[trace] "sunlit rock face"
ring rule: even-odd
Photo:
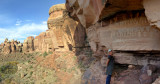
[[[160,9],[159,11],[160,5],[159,6],[160,0],[143,0],[143,4],[145,11],[145,13],[150,24],[150,25],[155,26],[159,28],[160,28],[160,14],[159,16],[160,12]]]
[[[115,22],[115,20],[113,23],[109,23],[105,22],[106,21],[102,22],[103,25],[101,25],[101,23],[98,23],[100,25],[94,26],[92,26],[87,29],[87,34],[90,41],[90,44],[93,50],[96,51],[98,47],[103,47],[104,46],[108,48],[110,48],[114,50],[131,51],[145,51],[160,50],[160,46],[158,44],[160,41],[160,33],[158,29],[154,27],[150,26],[149,22],[148,22],[146,17],[144,16],[138,16],[140,17],[130,18],[129,18],[125,20]],[[116,19],[119,17],[115,17]],[[98,46],[97,48],[96,46],[97,44]],[[109,21],[111,22],[111,20]]]
[[[4,42],[2,44],[1,42],[0,48],[0,52],[6,54],[14,53],[19,52],[21,52],[23,50],[21,49],[23,45],[19,42],[16,40],[11,40],[11,41],[6,38]]]
[[[23,47],[23,52],[30,52],[34,51],[34,37],[32,36],[29,37],[28,36],[26,40],[24,40]]]
[[[143,9],[143,5],[141,4],[142,0],[66,0],[66,6],[69,11],[71,14],[71,16],[79,20],[79,21],[83,26],[88,28],[90,26],[94,24],[98,21],[103,19],[107,17],[109,17],[114,14],[121,11],[139,10]]]
[[[40,35],[36,36],[34,40],[34,47],[35,51],[42,52],[50,52],[54,51],[54,47],[53,42],[51,35],[51,32],[47,30],[48,31],[40,33]]]
[[[76,48],[84,47],[85,41],[85,35],[86,35],[84,27],[76,21],[75,21],[71,18],[69,17],[68,12],[66,9],[65,4],[58,4],[60,5],[56,5],[50,8],[49,13],[50,17],[48,19],[48,25],[49,31],[51,35],[54,47],[54,50],[57,51],[72,51]]]
[[[128,54],[128,52],[132,53],[131,58],[138,59],[133,56],[138,56],[135,52],[141,53],[141,52],[145,53],[152,52],[159,52],[160,50],[160,45],[159,47],[160,39],[160,32],[158,28],[159,22],[159,12],[158,8],[159,6],[158,4],[159,0],[149,1],[151,0],[66,0],[66,7],[70,13],[70,16],[81,23],[86,29],[87,33],[87,37],[92,50],[93,50],[95,58],[96,57],[101,58],[103,55],[102,51],[106,49],[111,49],[115,50],[117,55],[117,52],[124,52]],[[137,61],[133,61],[131,60],[126,62],[122,62],[128,59],[127,58],[127,57],[122,60],[118,59],[122,57],[123,57],[124,54],[118,53],[116,60],[118,63],[127,64],[134,64],[143,65],[147,63],[152,64],[156,64],[156,65],[160,62],[158,61],[157,60],[158,63],[151,62],[146,62],[139,60],[140,63],[137,63]]]
[[[159,46],[160,40],[159,19],[160,14],[158,9],[159,7],[158,2],[159,4],[159,0],[66,0],[66,7],[69,12],[70,16],[80,23],[85,27],[89,43],[93,52],[93,56],[97,58],[97,63],[101,63],[99,65],[95,64],[88,69],[84,74],[83,80],[83,84],[88,84],[92,83],[99,84],[104,84],[100,81],[104,81],[103,77],[105,78],[103,73],[104,73],[103,67],[99,67],[104,65],[105,64],[99,61],[102,61],[104,57],[104,51],[107,51],[107,49],[113,49],[116,63],[120,64],[124,64],[143,65],[151,64],[159,66],[160,60],[160,44]],[[100,73],[96,75],[95,72]],[[126,83],[124,84],[130,84],[128,83],[130,82]]]

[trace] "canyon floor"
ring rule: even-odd
[[[76,59],[76,57],[74,57],[73,53],[69,52],[61,53],[62,54],[56,53],[56,54],[51,52],[49,53],[40,53],[37,52],[33,53],[29,53],[27,54],[23,53],[19,53],[3,55],[1,53],[1,59],[0,66],[1,64],[0,80],[2,84],[56,84],[64,84],[68,81],[73,80],[72,82],[74,82],[74,80],[79,80],[81,75],[81,71],[77,68],[81,67],[77,65],[75,61]],[[73,58],[75,59],[70,59]],[[65,63],[67,62],[68,64]]]
[[[94,60],[92,56],[90,56],[90,53],[85,52],[85,54],[77,56],[72,52],[48,52],[50,53],[45,52],[43,53],[36,52],[32,53],[20,53],[4,54],[0,54],[1,58],[0,65],[0,84],[92,84],[92,81],[85,81],[85,76],[92,77],[88,75],[87,70],[91,68],[89,67],[93,67],[96,69],[95,70],[99,68],[99,66],[96,66],[97,62],[98,61]],[[147,81],[151,82],[145,84],[150,84],[156,79],[159,74],[160,69],[155,69],[155,67],[153,66],[148,66],[152,71],[154,75],[152,77],[143,75],[142,78],[141,75],[144,74],[142,71],[145,72],[146,68],[142,66],[124,65],[116,64],[115,66],[114,73],[112,77],[111,84],[138,84],[142,79],[145,83]],[[104,76],[101,82],[103,81],[104,83],[105,84],[105,80],[106,76],[105,73],[105,69],[104,67],[104,72],[100,74],[98,70],[96,71],[98,72],[91,75],[97,75]],[[90,69],[89,73],[93,72]],[[99,78],[95,78],[96,81]],[[96,83],[95,81],[94,84]]]

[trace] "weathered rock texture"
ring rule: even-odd
[[[103,51],[103,48],[108,49],[112,49],[116,51],[124,51],[128,52],[129,51],[133,55],[134,51],[142,51],[146,53],[153,51],[160,51],[160,45],[159,47],[160,37],[160,32],[158,28],[157,29],[158,26],[159,10],[157,9],[159,5],[158,4],[158,0],[153,1],[147,0],[66,0],[66,6],[67,8],[70,13],[71,17],[80,22],[86,29],[87,33],[87,37],[92,50],[94,51],[94,56],[98,57],[99,56],[101,58],[103,54],[100,52]],[[140,63],[143,64],[149,64],[152,62],[146,62],[144,63]],[[118,59],[117,58],[117,62],[121,60],[122,63],[122,59]],[[128,62],[125,62],[125,64],[130,64],[129,60]],[[131,63],[136,64],[132,59]],[[137,55],[139,54],[134,54],[135,55],[139,56]],[[124,58],[124,60],[128,59]],[[122,54],[121,57],[123,58]]]
[[[85,45],[86,33],[84,28],[81,24],[69,17],[68,12],[66,9],[65,4],[57,4],[59,5],[54,5],[54,6],[50,8],[49,12],[48,25],[48,30],[45,32],[43,32],[39,35],[35,37],[34,42],[34,50],[37,51],[44,52],[63,51],[74,51],[78,49],[76,48],[83,48]],[[27,42],[23,45],[25,46],[24,49],[27,48]]]
[[[29,37],[28,36],[26,40],[24,40],[23,47],[23,52],[30,52],[34,51],[34,37],[32,36]]]
[[[12,40],[10,41],[6,38],[4,42],[5,43],[1,43],[0,48],[1,49],[3,53],[8,54],[10,53],[21,52],[21,49],[23,45],[19,42],[17,41]]]
[[[35,37],[34,42],[34,47],[35,51],[37,51],[46,52],[44,51],[49,52],[54,51],[54,47],[52,38],[51,37],[51,32],[49,31],[45,31],[47,32],[42,32],[40,35]]]
[[[160,13],[160,9],[159,11],[160,5],[159,6],[160,1],[158,0],[153,0],[155,1],[147,0],[143,0],[143,4],[145,11],[145,15],[146,15],[149,22],[152,26],[156,26],[156,27],[160,28],[160,14],[159,16]]]
[[[151,84],[160,84],[160,76],[159,79],[158,77],[154,83]]]
[[[85,41],[85,30],[83,26],[76,21],[75,21],[71,18],[69,17],[68,12],[66,9],[65,5],[63,4],[58,4],[60,5],[56,5],[50,8],[49,14],[50,16],[48,19],[48,27],[51,34],[52,40],[54,42],[52,42],[54,46],[54,50],[57,51],[69,51],[69,50],[71,51],[75,49],[75,48],[79,48],[84,47]]]
[[[115,54],[116,63],[123,64],[144,65],[151,64],[159,66],[160,60],[160,44],[159,46],[160,40],[160,29],[159,31],[160,26],[159,19],[160,15],[159,6],[160,1],[158,0],[66,0],[66,7],[69,12],[70,16],[76,20],[84,26],[86,30],[88,40],[90,45],[93,52],[93,56],[97,58],[97,63],[102,60],[104,53],[107,49],[113,49],[115,52],[114,56]],[[97,84],[102,84],[98,78],[100,78],[104,75],[93,74],[96,72],[100,72],[98,73],[105,72],[100,67],[97,70],[97,66],[98,67],[96,63],[93,68],[93,66],[85,72],[85,75],[90,75],[84,77],[84,84],[92,84],[93,82]],[[146,77],[141,77],[144,78],[144,81],[140,81],[141,83],[142,84],[146,84],[146,80],[148,80],[150,84],[154,81],[150,81],[148,79],[153,77],[144,76]],[[122,84],[131,84],[128,82],[124,83]],[[102,62],[99,66],[100,66],[104,65],[103,64]],[[139,82],[139,80],[136,81]],[[117,83],[120,84],[122,83]]]
[[[29,52],[35,51],[40,52],[45,52],[62,51],[77,51],[81,49],[81,48],[85,48],[86,38],[86,31],[84,27],[79,23],[71,18],[70,19],[69,13],[66,9],[65,4],[57,4],[59,5],[54,5],[54,6],[50,8],[49,12],[48,25],[48,30],[45,32],[40,33],[39,35],[35,37],[35,38],[31,36],[26,39],[23,44],[23,49],[18,51]],[[18,45],[17,43],[13,42],[5,42],[7,43],[4,49],[4,51],[9,52],[15,52],[16,50],[16,48],[21,49],[19,46],[21,46],[21,44]]]

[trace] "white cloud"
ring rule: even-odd
[[[1,40],[0,38],[0,43],[4,41],[6,37],[7,38],[10,39],[8,40],[15,39],[16,39],[22,42],[23,42],[23,40],[27,38],[29,36],[36,36],[40,33],[46,31],[48,29],[46,24],[45,24],[42,22],[41,24],[37,24],[33,23],[27,24],[22,25],[13,27],[11,28],[0,28],[0,36]]]
[[[44,21],[41,23],[46,24],[47,24],[47,21]]]
[[[21,25],[22,21],[23,20],[18,20],[20,19],[17,20],[15,25],[17,26]]]

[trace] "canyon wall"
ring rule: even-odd
[[[87,38],[89,42],[91,48],[93,52],[93,57],[97,59],[96,63],[91,65],[84,73],[83,77],[82,78],[82,84],[104,84],[106,76],[104,75],[105,71],[105,65],[107,59],[104,55],[104,54],[108,49],[112,49],[114,52],[115,62],[119,64],[143,65],[147,65],[150,64],[155,65],[159,67],[160,61],[160,44],[159,46],[160,40],[159,20],[160,14],[159,5],[160,1],[158,0],[66,0],[66,7],[69,12],[70,16],[83,25],[85,28],[87,34]],[[136,81],[138,81],[136,84],[151,84],[151,82],[146,83],[142,82],[140,76],[140,82],[139,79],[138,79],[127,81],[129,79],[123,80],[123,76],[121,82],[114,84],[135,84],[135,80]],[[143,81],[147,81],[145,79],[146,75],[143,80]],[[148,80],[151,79],[153,78],[148,78]]]
[[[2,53],[6,54],[18,52],[22,52],[22,46],[23,46],[20,42],[16,40],[12,40],[10,41],[6,38],[4,42],[0,44],[0,49]]]
[[[53,42],[55,52],[56,51],[71,51],[76,49],[74,48],[79,48],[84,47],[85,41],[85,35],[86,35],[84,27],[76,21],[75,21],[71,18],[70,18],[67,10],[66,9],[65,5],[63,4],[58,4],[60,5],[56,5],[50,8],[49,14],[50,16],[48,19],[48,26],[50,33],[51,31],[51,35]]]
[[[24,41],[23,45],[21,45],[22,47],[22,51],[25,52],[35,52],[33,51],[40,52],[46,52],[63,51],[73,51],[77,52],[84,48],[85,48],[86,40],[86,31],[84,27],[81,24],[74,20],[69,16],[69,12],[67,10],[65,6],[65,4],[59,4],[51,7],[49,11],[48,26],[48,30],[39,34],[39,35],[34,38],[33,36],[27,37]],[[15,52],[15,50],[14,48],[17,44],[14,45],[15,42],[9,42],[5,41],[5,44],[2,44],[2,47],[0,46],[3,51],[7,53]]]
[[[70,16],[81,23],[85,28],[87,33],[87,37],[92,50],[94,52],[94,56],[102,58],[103,56],[102,52],[107,49],[112,49],[115,51],[116,57],[115,55],[116,61],[117,63],[126,64],[133,64],[138,65],[153,64],[158,65],[160,62],[159,60],[158,61],[148,62],[140,60],[138,59],[144,58],[139,54],[144,54],[153,53],[153,54],[148,57],[152,57],[157,56],[155,53],[159,53],[160,49],[160,45],[159,44],[160,40],[159,21],[159,12],[158,8],[159,6],[160,5],[156,4],[160,2],[159,0],[149,1],[151,0],[99,0],[66,0],[66,7],[70,13]],[[137,63],[137,58],[140,63]],[[134,58],[132,59],[127,59],[129,58]],[[158,57],[156,58],[158,59],[160,58]],[[132,60],[135,59],[136,61]],[[124,59],[119,59],[122,58]]]
[[[31,36],[26,39],[23,44],[13,40],[9,42],[6,38],[5,42],[0,45],[0,51],[7,54],[17,52],[22,52],[26,53],[31,52],[57,52],[72,51],[81,55],[77,55],[77,62],[80,65],[88,66],[87,67],[82,76],[82,84],[104,84],[106,78],[105,71],[107,57],[105,55],[108,49],[112,49],[114,52],[115,61],[117,64],[138,65],[146,65],[150,64],[155,65],[159,67],[160,61],[160,29],[159,31],[160,25],[160,11],[158,10],[160,1],[158,0],[66,0],[66,4],[60,4],[52,6],[49,11],[49,17],[47,22],[48,26],[48,30],[39,34],[35,38]],[[129,82],[133,82],[137,84],[147,84],[141,82],[146,80],[147,78],[151,80],[153,75],[149,77],[144,73],[145,77],[141,77],[139,69],[136,73],[137,74],[135,78],[141,78],[140,82],[139,79],[130,80]],[[127,77],[120,81],[124,83],[114,83],[117,84],[128,84]],[[134,70],[130,72],[134,73]],[[146,79],[142,79],[146,77]]]

